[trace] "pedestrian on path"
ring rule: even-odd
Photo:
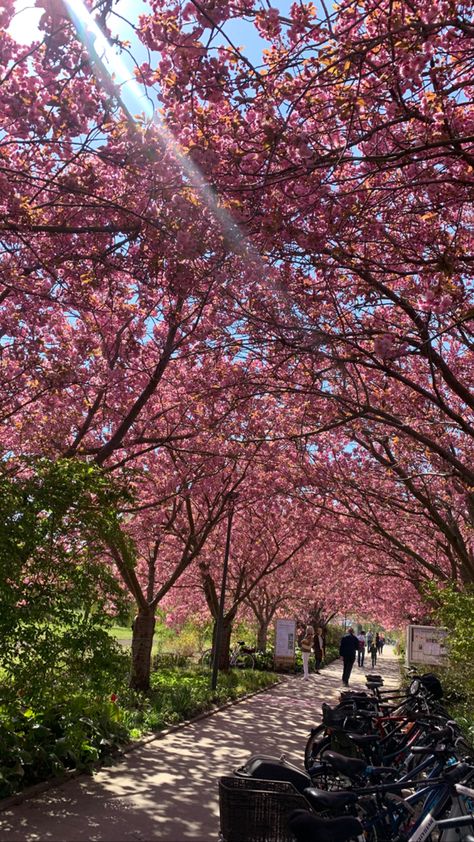
[[[348,687],[350,675],[355,661],[356,654],[359,648],[359,641],[355,635],[352,627],[350,627],[345,635],[341,638],[339,654],[343,659],[343,665],[344,663],[342,680],[344,685]]]
[[[359,648],[357,653],[358,661],[358,666],[363,668],[364,664],[365,652],[366,640],[364,631],[361,631],[358,636]]]
[[[371,656],[371,663],[372,669],[376,667],[377,661],[377,648],[376,641],[373,639],[370,646],[369,653]]]
[[[315,666],[315,670],[318,675],[320,672],[320,668],[322,663],[325,658],[325,644],[324,631],[322,627],[318,627],[315,634],[314,639]]]
[[[309,659],[314,643],[314,629],[312,625],[307,625],[304,637],[300,641],[300,647],[302,652],[303,664],[303,679],[308,681],[309,675]]]
[[[373,634],[372,631],[369,631],[367,635],[367,651],[369,655],[370,653],[370,649],[372,642],[373,638]]]
[[[383,654],[383,650],[385,643],[385,637],[383,633],[381,633],[379,639],[379,651],[381,656]]]

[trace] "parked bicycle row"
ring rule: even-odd
[[[220,780],[221,839],[227,842],[343,842],[474,842],[474,759],[457,723],[451,719],[443,704],[443,691],[439,679],[433,674],[418,675],[413,672],[407,691],[384,691],[382,676],[368,674],[366,691],[343,691],[336,706],[322,705],[322,723],[312,729],[302,755],[302,769],[290,763],[284,757],[255,755],[231,775]]]

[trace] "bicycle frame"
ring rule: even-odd
[[[230,655],[230,666],[232,667],[236,665],[238,658],[242,651],[242,647],[238,644],[231,650]]]
[[[474,828],[474,816],[472,809],[467,813],[466,808],[466,799],[456,784],[454,793],[451,785],[444,783],[437,793],[432,793],[425,804],[425,808],[429,805],[428,812],[424,814],[415,827],[414,831],[408,838],[407,842],[424,842],[436,827],[442,830],[442,842],[469,842],[473,834],[460,832],[461,828],[467,827]],[[450,817],[446,819],[437,819],[435,813],[446,806],[450,799],[453,803]],[[415,795],[424,795],[422,791]],[[468,798],[472,802],[470,794]]]
[[[424,842],[437,824],[434,813],[444,808],[450,799],[457,800],[457,807],[460,816],[465,817],[467,812],[462,807],[457,792],[453,799],[453,786],[443,778],[439,777],[444,767],[438,761],[425,780],[417,781],[413,780],[413,775],[424,771],[435,760],[434,756],[430,755],[410,773],[397,781],[372,787],[357,790],[357,794],[361,796],[370,794],[393,793],[397,789],[401,790],[416,783],[423,784],[422,788],[391,806],[386,804],[384,808],[363,822],[364,826],[368,829],[377,826],[381,819],[388,819],[391,833],[406,842]],[[402,816],[397,809],[397,804],[407,806],[411,813],[413,805],[423,800],[422,813],[411,830],[411,836],[400,836],[400,826],[406,817]],[[443,842],[460,842],[460,836],[443,835]],[[463,838],[463,842],[470,842],[470,840]]]

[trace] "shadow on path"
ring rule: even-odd
[[[102,769],[93,777],[82,776],[8,810],[0,814],[0,842],[126,842],[130,840],[178,842],[210,842],[218,838],[219,821],[217,780],[222,775],[229,774],[252,754],[286,755],[287,759],[302,767],[304,748],[310,727],[319,722],[322,701],[337,703],[341,688],[341,662],[336,662],[306,681],[299,677],[286,677],[281,684],[270,690],[132,751],[115,767]],[[385,686],[399,686],[398,664],[389,646],[377,665],[377,671],[384,673]],[[363,689],[367,670],[354,666],[351,687]]]

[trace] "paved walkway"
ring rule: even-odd
[[[103,769],[92,777],[82,776],[0,813],[0,841],[5,842],[121,842],[162,840],[166,842],[212,842],[218,838],[219,817],[217,780],[221,775],[228,774],[252,754],[261,753],[279,756],[284,753],[288,759],[302,767],[304,747],[310,727],[319,722],[322,701],[337,702],[341,686],[341,662],[335,662],[317,675],[312,675],[308,681],[292,676],[270,690],[181,729],[129,753],[115,767]],[[389,646],[376,667],[385,677],[385,686],[397,686],[399,679],[398,665]],[[355,666],[350,687],[362,689],[365,685],[364,671]]]

